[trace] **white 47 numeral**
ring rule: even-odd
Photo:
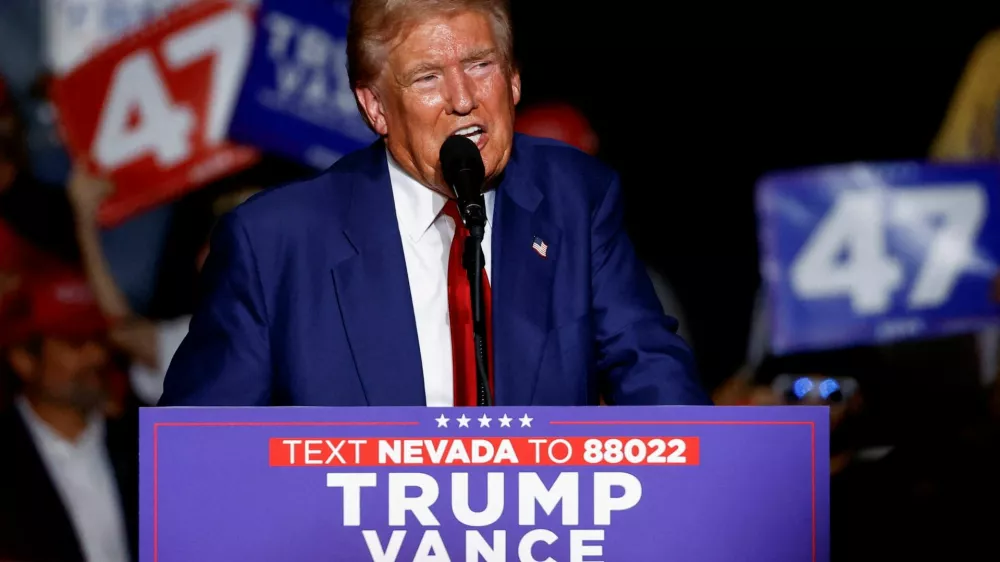
[[[800,252],[789,271],[792,289],[803,299],[819,299],[848,297],[856,313],[866,315],[883,313],[890,308],[894,294],[904,282],[904,273],[898,261],[887,253],[887,221],[905,228],[907,239],[899,241],[900,250],[908,255],[926,256],[906,300],[910,309],[932,308],[941,305],[950,297],[955,284],[964,271],[974,263],[974,244],[987,214],[987,204],[983,189],[977,184],[958,184],[929,189],[858,190],[842,193]]]
[[[191,153],[190,137],[195,124],[195,115],[190,108],[173,100],[157,67],[154,54],[147,48],[130,55],[118,65],[112,77],[108,95],[99,121],[92,152],[97,164],[106,169],[116,169],[151,153],[159,167],[169,167],[185,160]],[[225,137],[252,44],[253,28],[248,14],[242,10],[230,10],[171,36],[163,43],[163,57],[170,69],[180,69],[206,57],[213,57],[211,88],[203,137],[209,145],[220,143]],[[129,125],[134,115],[137,124]]]

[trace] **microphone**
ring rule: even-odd
[[[476,227],[485,228],[486,220],[485,205],[482,189],[485,178],[485,170],[481,155],[475,143],[466,137],[455,135],[447,138],[441,147],[439,155],[444,179],[456,195],[458,208],[467,227],[472,231]]]
[[[487,361],[489,353],[487,348],[485,306],[483,284],[484,257],[481,246],[485,233],[486,220],[485,203],[482,189],[485,178],[485,170],[481,155],[475,143],[463,136],[450,136],[442,145],[439,154],[442,172],[446,182],[456,195],[458,208],[470,236],[466,238],[462,262],[468,276],[473,320],[473,343],[475,351],[477,383],[477,406],[493,406],[493,396],[490,388]]]

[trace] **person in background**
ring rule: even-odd
[[[4,208],[16,200],[17,194],[12,197],[10,191],[27,161],[23,123],[15,108],[12,97],[8,94],[4,81],[0,77],[0,214]],[[22,266],[21,251],[25,245],[20,233],[0,215],[0,273],[9,278],[17,274],[16,270]]]
[[[940,338],[878,346],[826,350],[777,356],[771,351],[766,298],[761,293],[756,304],[745,366],[716,389],[712,399],[719,405],[779,406],[820,404],[831,407],[831,535],[833,539],[833,562],[896,559],[909,559],[928,550],[947,552],[956,559],[979,559],[955,554],[977,551],[981,542],[967,538],[956,544],[950,537],[970,537],[970,529],[996,528],[997,515],[972,518],[976,502],[997,496],[998,486],[981,487],[995,478],[981,475],[998,472],[997,432],[979,427],[980,409],[972,392],[978,368],[972,339]],[[802,399],[788,393],[789,387],[773,384],[780,377],[786,381],[810,376],[813,380],[832,378],[855,390],[833,400]],[[948,455],[926,455],[928,443],[948,442]],[[887,528],[885,521],[897,522]]]
[[[518,111],[515,122],[515,131],[528,135],[559,140],[577,148],[590,155],[597,155],[600,145],[598,135],[585,115],[575,107],[565,102],[548,102],[536,104],[522,108]]]
[[[13,98],[8,92],[4,81],[0,77],[0,193],[6,191],[13,183],[19,168],[23,167],[27,159],[24,142],[24,129],[22,120],[16,111]]]
[[[13,271],[7,270],[0,268],[0,318],[2,318],[7,306],[13,299],[9,297],[19,290],[21,281],[21,275]],[[13,383],[11,375],[0,368],[0,410],[2,410],[11,404]]]
[[[518,111],[515,122],[515,131],[532,136],[555,139],[571,145],[592,156],[597,156],[600,145],[598,135],[585,115],[574,106],[563,102],[550,102],[531,105]],[[677,333],[690,344],[691,342],[690,332],[683,309],[671,285],[659,271],[647,265],[646,268],[665,313],[678,321]]]
[[[38,187],[27,172],[28,160],[23,121],[5,84],[0,77],[0,317],[14,301],[11,297],[21,286],[21,280],[27,273],[61,267],[72,257],[73,252],[67,250],[66,240],[72,240],[70,220],[59,224],[70,215],[60,214],[60,202]],[[0,408],[9,401],[9,391],[0,380]],[[45,218],[55,222],[47,227]]]
[[[981,39],[969,57],[962,75],[954,91],[944,118],[930,149],[931,160],[950,162],[996,162],[1000,157],[1000,145],[996,136],[1000,130],[1000,56],[1000,30],[994,30]]]
[[[72,215],[66,195],[62,189],[46,189],[34,178],[30,168],[23,119],[0,79],[0,248],[10,245],[9,240],[13,237],[21,242],[18,246],[28,245],[45,255],[63,262],[75,262],[79,257],[74,238]],[[0,255],[0,267],[17,256]]]
[[[898,449],[872,442],[872,408],[878,405],[878,395],[872,395],[870,383],[882,375],[877,351],[869,348],[808,352],[779,356],[765,348],[753,350],[743,371],[732,377],[715,391],[713,398],[720,405],[780,406],[826,406],[830,413],[830,492],[831,560],[849,562],[892,559],[900,552],[898,538],[881,523],[913,518],[916,507],[908,498],[909,488],[917,478]],[[836,381],[837,390],[824,392],[823,385],[828,381]]]
[[[929,150],[929,159],[936,162],[953,163],[997,163],[1000,159],[1000,110],[1000,30],[994,30],[980,40],[969,57],[962,75],[954,91],[944,118]],[[974,344],[979,360],[980,384],[991,391],[996,404],[1000,407],[1000,387],[997,383],[997,375],[1000,368],[1000,326],[992,326],[974,335],[953,338],[958,346],[971,346],[963,340],[975,339]],[[1000,416],[1000,410],[995,410],[996,414]]]
[[[25,276],[0,321],[0,361],[16,383],[14,403],[0,412],[0,442],[4,449],[0,485],[0,560],[39,560],[120,562],[137,561],[138,476],[136,419],[111,420],[104,416],[112,358],[106,340],[107,324],[82,273],[67,269]]]
[[[81,163],[73,167],[68,187],[74,213],[78,240],[83,268],[96,296],[97,303],[105,316],[116,321],[109,334],[112,343],[130,358],[129,377],[132,391],[145,405],[155,405],[162,394],[164,376],[174,354],[188,332],[191,316],[185,315],[165,320],[152,320],[136,314],[131,308],[128,300],[116,281],[103,251],[97,215],[100,204],[114,191],[111,183],[92,174]],[[218,218],[261,189],[253,186],[243,186],[218,196],[213,206],[213,214]],[[207,239],[197,255],[196,266],[199,272],[209,252]]]

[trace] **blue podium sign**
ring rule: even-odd
[[[734,407],[322,408],[146,408],[141,413],[141,559],[156,562],[191,562],[224,560],[375,561],[567,562],[607,560],[700,562],[829,561],[829,411],[823,406],[762,408]]]
[[[320,169],[328,167],[342,155],[371,143],[376,137],[362,120],[347,78],[346,59],[347,2],[340,0],[262,0],[259,8],[258,25],[251,62],[230,124],[229,135],[231,140],[283,156]]]
[[[935,165],[905,162],[874,164],[853,164],[771,174],[758,184],[757,203],[760,230],[761,268],[769,305],[772,346],[775,353],[829,349],[855,345],[873,345],[900,340],[971,332],[999,322],[1000,310],[993,297],[1000,237],[1000,168],[994,165]]]

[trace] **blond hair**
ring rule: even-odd
[[[508,68],[513,68],[514,60],[509,0],[352,0],[347,39],[347,57],[348,75],[352,89],[371,85],[384,66],[385,48],[406,27],[432,15],[453,14],[464,11],[477,11],[491,18],[495,38]]]

